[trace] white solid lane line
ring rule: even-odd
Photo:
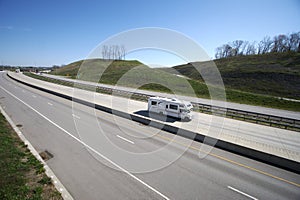
[[[85,143],[78,138],[73,135],[63,128],[48,118],[44,115],[28,104],[1,86],[0,87],[0,88],[4,90],[7,93],[22,103],[29,108],[35,112],[50,123],[52,124],[63,132],[70,136],[72,138],[76,141],[83,145],[101,157],[109,162],[116,167],[122,171],[130,177],[136,181],[140,183],[149,189],[163,198],[169,200],[169,198],[157,190],[140,179],[131,173],[114,162]]]
[[[258,199],[248,194],[237,189],[230,186],[227,186],[229,189],[234,191],[247,197],[254,200],[258,200]]]
[[[49,102],[48,101],[48,105],[53,106],[53,104]]]
[[[134,142],[127,139],[119,135],[116,135],[117,137],[123,140],[132,144],[134,144]]]

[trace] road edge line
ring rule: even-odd
[[[47,164],[41,157],[34,147],[32,145],[26,138],[20,130],[15,124],[9,116],[4,110],[0,104],[0,111],[5,118],[16,133],[21,140],[27,145],[27,147],[30,151],[35,157],[38,160],[42,163],[45,170],[46,175],[52,180],[52,184],[54,185],[56,189],[61,195],[64,200],[73,200],[73,198],[72,196],[60,181],[51,169]]]

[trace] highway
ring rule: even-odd
[[[27,87],[8,78],[2,71],[0,77],[0,104],[13,120],[18,125],[25,136],[39,152],[47,150],[55,156],[46,162],[75,199],[290,199],[300,199],[300,175],[214,148],[203,148],[203,144],[191,141],[157,129],[145,126],[129,120],[106,113]],[[203,151],[203,149],[210,149],[210,151]]]
[[[197,134],[205,135],[245,147],[267,153],[298,162],[300,162],[300,136],[299,132],[276,128],[227,118],[224,118],[203,113],[193,112],[193,120],[187,122],[183,122],[169,118],[165,120],[155,116],[149,117],[147,111],[147,103],[117,96],[95,93],[91,91],[77,89],[43,81],[29,77],[20,73],[9,73],[9,76],[13,77],[18,80],[46,89],[75,98],[81,99],[87,102],[91,102],[109,108],[126,113],[129,113],[138,117],[145,117],[153,121],[157,120],[173,127],[177,127],[183,130],[187,130]],[[111,147],[107,149],[111,151]]]

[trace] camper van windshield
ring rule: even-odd
[[[192,112],[188,109],[183,109],[180,111],[189,113]]]

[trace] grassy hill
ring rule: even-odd
[[[134,60],[129,61],[125,60],[117,60],[113,61],[100,59],[88,59],[90,60],[78,61],[70,64],[65,66],[66,67],[59,68],[51,73],[55,75],[69,76],[72,78],[77,78],[81,80],[85,80],[107,84],[125,86],[149,90],[165,92],[193,96],[193,92],[191,88],[186,79],[179,77],[175,76],[172,74],[156,69],[150,68],[142,63],[138,61]],[[206,89],[205,85],[202,86]]]
[[[226,97],[228,101],[252,105],[256,105],[296,111],[300,111],[300,103],[277,98],[278,97],[285,97],[289,98],[300,99],[300,59],[300,53],[295,53],[291,54],[273,54],[245,56],[214,60],[223,78],[226,89]],[[211,70],[211,62],[196,62],[192,64],[181,65],[170,68],[151,68],[138,61],[125,61],[123,60],[111,61],[99,59],[89,59],[91,60],[78,61],[61,68],[56,69],[52,74],[67,76],[80,79],[114,85],[120,85],[149,90],[180,94],[180,95],[195,96],[205,98],[211,98],[207,86],[198,72],[193,66],[200,70],[209,74]],[[184,75],[186,77],[178,76],[178,74]],[[218,86],[213,89],[219,90]],[[101,79],[99,74],[102,74]]]
[[[102,74],[101,80],[99,82],[103,83],[112,84],[116,84],[120,77],[128,71],[138,66],[146,66],[140,62],[135,60],[130,61],[118,60],[112,61],[100,59],[89,59],[87,60],[82,60],[75,62],[69,64],[61,68],[59,68],[53,71],[52,74],[64,76],[69,76],[73,78],[77,78],[91,80],[98,78],[99,74]],[[76,77],[79,73],[82,77]]]
[[[296,99],[300,99],[300,53],[291,52],[293,53],[273,53],[261,55],[255,55],[226,58],[214,60],[214,61],[222,76],[226,89],[230,89],[239,90],[245,92],[256,93],[266,95]],[[194,67],[207,73],[210,69],[211,71],[209,62],[197,62],[193,63],[172,67],[181,74],[199,82],[204,83],[203,79]],[[163,71],[170,72],[170,69],[164,67]]]

